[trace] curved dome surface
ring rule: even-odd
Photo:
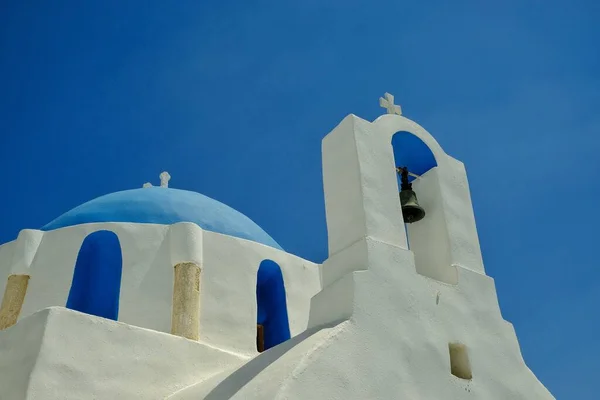
[[[180,222],[192,222],[206,230],[250,240],[282,250],[280,245],[252,220],[236,210],[220,202],[196,192],[176,189],[157,187],[150,187],[117,192],[102,196],[78,206],[62,215],[43,227],[42,230],[47,231],[65,227],[88,223],[109,222],[151,223],[168,225]]]

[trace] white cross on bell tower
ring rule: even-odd
[[[384,95],[385,98],[381,97],[380,96],[379,101],[380,107],[384,108],[387,110],[387,114],[393,114],[402,115],[401,107],[399,105],[395,105],[394,102],[394,96],[391,94],[386,92]]]

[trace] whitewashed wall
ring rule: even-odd
[[[170,226],[149,224],[113,223],[98,223],[69,227],[47,232],[29,231],[41,236],[39,246],[32,245],[31,234],[21,235],[18,240],[0,246],[0,298],[5,289],[6,279],[10,273],[29,273],[31,277],[20,319],[49,306],[65,306],[79,249],[85,237],[93,231],[104,229],[114,231],[118,236],[122,247],[123,261],[119,317],[119,321],[163,332],[170,332],[174,264],[183,261],[196,261],[202,265],[201,288],[200,341],[242,354],[254,354],[256,350],[256,276],[261,260],[271,259],[280,265],[284,278],[291,334],[296,335],[306,329],[311,297],[321,289],[320,266],[283,251],[250,241],[202,230],[194,224],[184,223]]]
[[[386,115],[371,123],[350,114],[323,141],[323,173],[330,258],[320,266],[260,244],[205,231],[190,225],[92,224],[45,233],[34,258],[28,253],[37,245],[34,238],[0,247],[0,277],[6,277],[17,260],[33,274],[23,316],[43,307],[65,304],[79,244],[94,229],[113,229],[122,241],[124,260],[120,321],[167,332],[170,326],[173,263],[192,260],[202,264],[200,342],[241,355],[255,356],[256,273],[262,259],[272,259],[282,267],[286,288],[291,331],[294,338],[257,356],[231,373],[231,361],[219,374],[215,371],[173,394],[172,399],[263,399],[268,398],[349,400],[410,398],[463,400],[467,398],[502,400],[554,399],[523,361],[514,329],[501,315],[493,279],[485,275],[464,164],[446,155],[434,138],[419,125],[398,115]],[[402,217],[391,140],[396,131],[409,131],[430,147],[438,164],[413,184],[427,215],[426,220],[408,227],[409,251]],[[462,379],[452,374],[449,347],[452,342],[466,346],[473,379]]]

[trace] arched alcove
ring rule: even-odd
[[[396,167],[407,167],[410,172],[421,176],[431,169],[437,166],[437,162],[433,153],[429,147],[417,136],[409,132],[403,131],[399,131],[392,136],[392,145]],[[416,179],[411,176],[408,181]]]
[[[438,165],[433,153],[424,141],[417,136],[407,131],[399,131],[394,134],[391,141],[393,150],[395,167],[406,167],[409,172],[418,175],[422,175]],[[410,249],[410,240],[408,228],[406,228],[407,238],[407,243]],[[398,189],[401,185],[401,179],[400,174],[397,174]],[[416,178],[412,175],[409,175],[409,182],[413,182]]]
[[[284,282],[282,273],[278,264],[271,260],[265,260],[260,263],[257,275],[257,285],[256,289],[257,303],[257,347],[259,351],[266,350],[279,344],[291,338],[289,326]]]
[[[78,311],[114,320],[118,320],[119,303],[122,268],[122,255],[120,243],[117,235],[113,231],[101,230],[89,234],[84,240],[79,251],[74,271],[73,278],[67,302],[66,307]]]
[[[395,167],[406,167],[412,173],[421,177],[417,178],[409,175],[409,180],[416,195],[420,206],[425,210],[425,217],[420,221],[405,225],[409,249],[414,253],[415,259],[416,271],[421,274],[451,284],[457,284],[457,278],[455,269],[451,267],[449,237],[444,214],[442,196],[439,175],[438,163],[432,150],[421,138],[409,132],[399,131],[392,136],[392,143]],[[397,174],[399,191],[401,186],[400,174]],[[399,214],[398,218],[403,218]]]

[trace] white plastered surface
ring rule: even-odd
[[[173,283],[173,265],[180,262],[193,261],[201,264],[200,340],[230,351],[248,355],[256,353],[255,333],[256,325],[256,276],[261,261],[271,259],[280,265],[284,277],[291,334],[297,334],[305,330],[308,323],[308,311],[311,297],[321,289],[319,266],[283,251],[250,241],[203,230],[191,223],[182,223],[169,226],[150,224],[112,223],[100,223],[75,226],[47,232],[37,231],[41,239],[39,246],[30,246],[30,234],[20,235],[18,240],[0,246],[0,299],[5,289],[6,279],[17,264],[19,270],[27,271],[31,276],[20,319],[46,307],[65,306],[79,249],[86,235],[97,230],[106,229],[117,233],[121,244],[123,259],[119,320],[128,324],[170,333]],[[24,265],[23,260],[29,260],[30,265]],[[19,242],[26,238],[26,246]]]
[[[541,400],[554,399],[524,363],[513,326],[502,318],[493,279],[485,275],[464,164],[445,154],[433,137],[419,125],[399,115],[385,115],[372,123],[349,114],[323,141],[323,170],[330,258],[320,265],[256,243],[209,232],[187,225],[167,226],[135,224],[89,224],[46,233],[38,244],[35,233],[23,234],[24,243],[13,242],[0,247],[0,278],[5,279],[14,268],[30,271],[32,277],[22,316],[29,315],[44,307],[65,304],[77,251],[86,234],[98,229],[115,230],[123,246],[124,262],[120,321],[164,332],[169,331],[172,289],[172,264],[191,260],[202,265],[200,344],[233,357],[214,369],[203,370],[185,383],[167,386],[171,399],[325,399],[334,400],[443,399]],[[276,261],[283,268],[291,330],[294,338],[257,356],[255,349],[256,317],[255,291],[257,266],[266,258]],[[414,187],[431,220],[408,228],[408,242],[401,214],[391,140],[397,131],[407,131],[422,139],[432,151],[439,165],[416,180]],[[29,335],[23,335],[32,346],[16,345],[7,360],[20,360],[24,372],[45,350],[35,342],[41,331],[60,348],[60,328],[42,329],[31,320],[37,318],[37,314],[0,333],[0,345],[21,340],[18,328],[29,326]],[[450,374],[449,343],[461,343],[466,347],[473,378],[467,381]],[[102,320],[65,310],[55,313],[69,333],[87,332],[89,321]],[[69,374],[81,373],[93,394],[93,376],[106,376],[107,370],[94,371],[86,360],[70,364]],[[126,329],[139,330],[109,321],[99,325],[102,332],[116,325],[124,343],[131,340]],[[21,374],[14,379],[16,391],[27,385]],[[92,335],[87,344],[110,346]],[[126,352],[122,354],[125,365],[135,356]],[[130,393],[132,385],[122,382],[124,393]],[[67,374],[50,379],[69,381]],[[61,358],[48,349],[49,358]],[[144,330],[149,335],[169,336]],[[44,382],[45,374],[36,378]]]
[[[536,378],[523,361],[513,326],[502,318],[498,305],[493,280],[487,276],[458,267],[460,285],[448,285],[416,273],[412,255],[408,250],[365,238],[364,252],[360,258],[369,264],[369,270],[353,272],[324,289],[337,291],[335,298],[350,299],[351,316],[346,322],[338,320],[339,314],[331,307],[330,322],[304,333],[261,355],[231,374],[225,374],[211,381],[201,382],[177,393],[173,398],[179,400],[206,399],[325,399],[332,400],[355,399],[432,399],[549,400],[554,398]],[[450,371],[449,343],[457,342],[466,345],[474,379],[465,380],[452,375]],[[311,313],[322,313],[327,302],[315,304]],[[321,315],[321,323],[327,319]]]
[[[63,400],[98,399],[161,399],[200,380],[244,363],[247,359],[237,354],[222,351],[210,346],[183,338],[136,327],[58,307],[39,311],[0,333],[0,398],[7,400],[59,399]]]

